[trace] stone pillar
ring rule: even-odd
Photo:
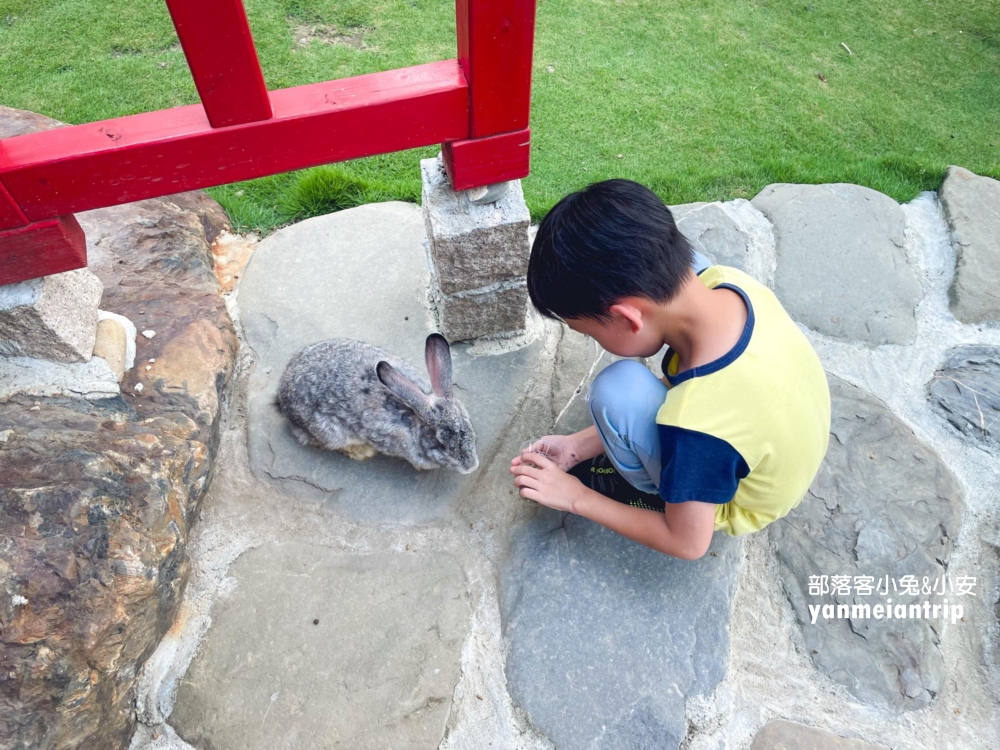
[[[451,341],[462,341],[486,336],[515,334],[524,331],[528,300],[525,277],[530,249],[528,234],[530,218],[519,180],[502,185],[460,192],[453,191],[446,175],[442,158],[421,160],[422,186],[422,208],[427,234],[432,296],[442,333]]]

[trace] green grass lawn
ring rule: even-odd
[[[670,203],[751,197],[768,183],[849,181],[876,188],[903,202],[938,185],[947,165],[956,164],[1000,179],[1000,0],[539,0],[534,72],[532,174],[523,183],[533,218],[540,218],[562,195],[595,180],[624,176],[648,184]],[[0,103],[78,123],[199,101],[162,0],[0,0]],[[268,87],[274,89],[449,58],[456,54],[453,0],[245,0]],[[239,229],[265,230],[308,216],[379,199],[419,200],[419,160],[438,152],[434,146],[211,189]]]

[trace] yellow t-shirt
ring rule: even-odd
[[[707,288],[726,287],[739,293],[747,306],[748,319],[740,340],[726,355],[708,364],[677,373],[677,353],[667,350],[663,369],[670,388],[656,418],[661,441],[662,467],[659,490],[665,502],[699,501],[716,503],[715,528],[734,536],[758,530],[786,514],[800,502],[816,474],[828,447],[831,409],[827,379],[817,354],[771,290],[738,269],[717,265],[704,270],[698,277]]]

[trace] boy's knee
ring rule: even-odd
[[[620,360],[610,365],[598,374],[590,386],[588,399],[592,412],[613,415],[631,409],[650,400],[652,404],[661,404],[665,393],[665,387],[644,365],[633,360]]]

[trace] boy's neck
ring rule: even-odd
[[[747,309],[742,297],[731,289],[712,289],[705,286],[692,271],[690,278],[675,298],[666,304],[658,305],[651,321],[662,338],[662,342],[678,354],[678,372],[707,364],[723,356],[735,346],[743,332],[747,319]]]

